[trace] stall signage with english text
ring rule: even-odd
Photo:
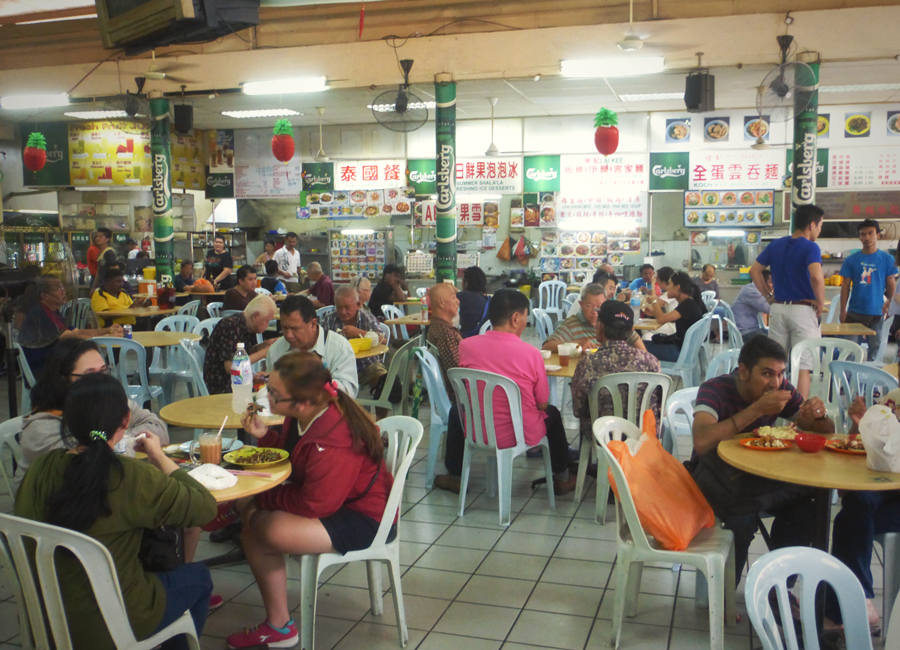
[[[523,190],[523,158],[509,158],[499,160],[495,158],[478,158],[476,159],[460,159],[456,161],[456,190],[458,194],[467,193],[494,193],[521,194]]]
[[[649,190],[654,191],[666,190],[683,191],[688,189],[689,181],[688,171],[690,163],[688,152],[651,152],[649,160],[650,169],[649,182]]]
[[[759,151],[753,150],[746,151],[698,152],[690,152],[689,189],[768,189],[781,185],[785,162],[783,154],[777,149]]]
[[[648,189],[648,178],[649,158],[647,154],[615,154],[610,156],[594,155],[564,155],[560,157],[561,181],[560,191],[565,195],[583,195],[605,189],[620,190],[624,188],[636,191],[644,191]]]
[[[556,199],[557,227],[570,228],[576,223],[581,227],[588,229],[621,228],[620,222],[638,227],[647,223],[648,192],[622,192],[617,194],[573,196],[564,194]]]
[[[335,165],[334,190],[373,190],[385,188],[404,187],[406,183],[406,160],[372,160],[368,161],[340,162]]]

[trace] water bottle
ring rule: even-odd
[[[252,399],[252,384],[253,378],[251,364],[243,343],[238,343],[236,352],[233,358],[230,374],[232,386],[232,410],[236,413],[243,413]]]
[[[639,290],[634,290],[631,295],[630,304],[632,308],[634,316],[634,322],[637,323],[640,318],[641,306],[641,294]]]

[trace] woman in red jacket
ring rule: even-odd
[[[270,411],[286,417],[283,427],[268,429],[256,415],[245,415],[241,425],[259,441],[259,447],[277,447],[289,451],[292,472],[289,482],[250,499],[236,501],[234,510],[244,521],[243,548],[261,592],[268,619],[256,627],[230,636],[227,643],[231,649],[267,644],[271,648],[293,647],[298,641],[298,632],[289,612],[284,554],[344,553],[369,547],[376,535],[393,482],[392,476],[383,463],[383,443],[378,428],[367,412],[337,386],[317,355],[298,352],[283,356],[276,362],[268,381]]]

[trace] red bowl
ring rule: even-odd
[[[825,446],[827,440],[825,437],[820,435],[807,433],[797,433],[795,436],[794,441],[801,450],[808,453],[813,453],[821,451]]]

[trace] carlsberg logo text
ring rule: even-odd
[[[416,183],[428,183],[435,182],[436,174],[432,172],[411,171],[409,177],[411,182]]]
[[[331,177],[326,175],[324,176],[319,176],[307,175],[305,179],[308,185],[323,184],[331,184]]]
[[[442,144],[438,159],[437,183],[438,191],[437,209],[443,211],[447,211],[452,208],[455,192],[455,153],[452,145]]]
[[[686,169],[680,166],[676,168],[668,167],[661,165],[655,165],[651,170],[653,175],[660,178],[675,177],[680,177],[686,175]]]
[[[536,181],[546,181],[556,179],[558,175],[557,171],[553,169],[543,170],[531,168],[526,171],[526,176],[529,180]]]
[[[814,178],[816,171],[816,140],[817,136],[815,132],[806,134],[800,148],[801,155],[797,161],[797,165],[794,184],[794,204],[808,204],[812,202],[815,187]]]
[[[227,187],[231,185],[231,181],[229,177],[219,176],[220,177],[212,176],[207,176],[207,187]]]
[[[165,213],[168,208],[171,193],[171,189],[167,182],[169,173],[167,160],[165,154],[154,154],[153,159],[153,169],[152,190],[154,205],[154,211],[158,213]]]

